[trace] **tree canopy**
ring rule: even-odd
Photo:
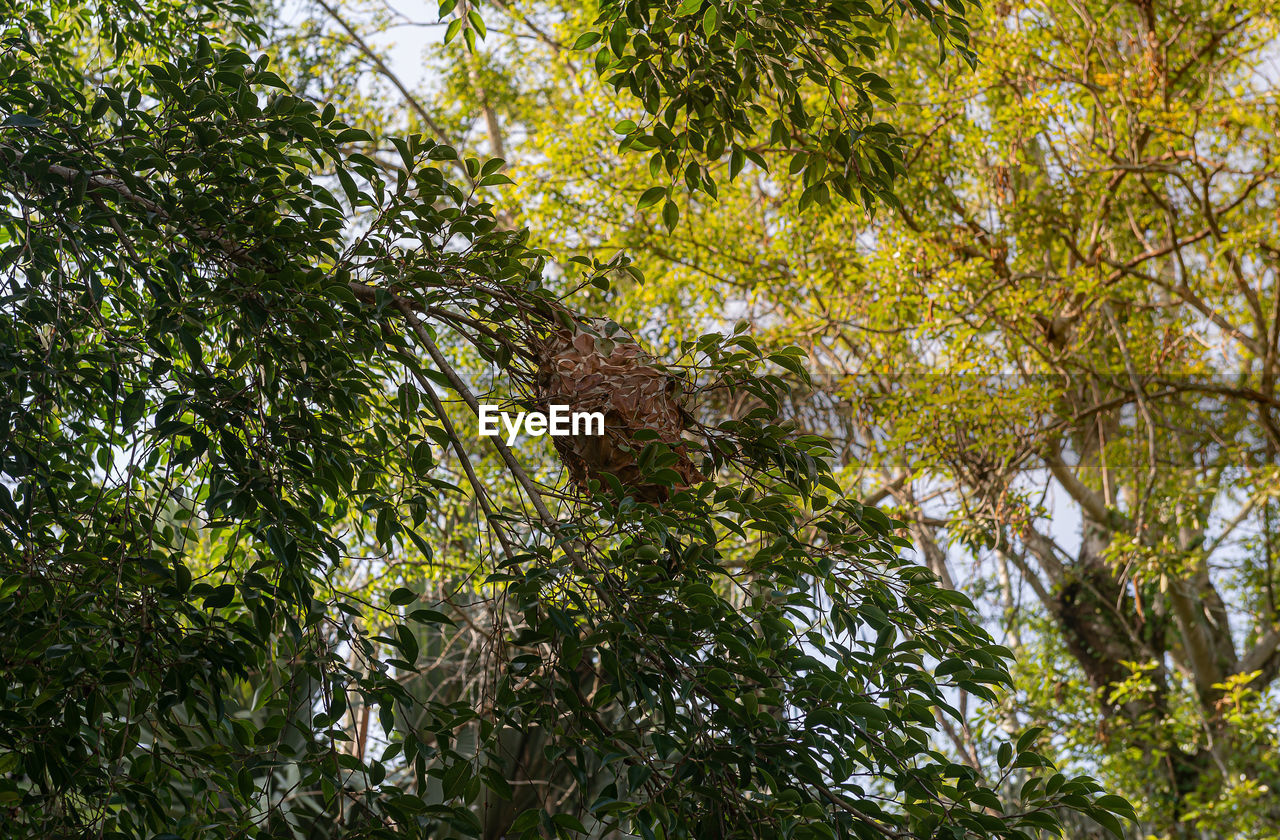
[[[456,71],[458,81],[432,101],[453,106],[459,127],[491,109],[495,124],[522,136],[509,158],[522,223],[544,232],[552,253],[627,251],[648,281],[616,285],[598,297],[617,320],[643,323],[653,344],[666,347],[747,319],[762,347],[801,346],[812,382],[783,373],[795,387],[783,409],[803,427],[834,442],[838,481],[850,496],[886,506],[945,585],[973,595],[988,627],[1017,654],[1016,689],[995,711],[979,705],[945,735],[949,754],[983,772],[999,768],[998,732],[1045,725],[1041,749],[1135,802],[1142,818],[1137,837],[1269,837],[1277,832],[1276,680],[1280,665],[1276,607],[1277,247],[1275,5],[1086,3],[1039,0],[991,5],[968,16],[975,67],[937,62],[933,37],[910,27],[868,67],[890,83],[897,106],[889,112],[905,157],[895,201],[873,217],[845,203],[798,209],[807,185],[787,177],[790,149],[759,149],[769,170],[754,166],[711,202],[687,200],[673,234],[635,207],[651,180],[643,158],[619,150],[605,115],[634,119],[635,106],[603,86],[580,83],[581,60],[562,45],[578,22],[568,4],[527,4],[491,24],[490,49]],[[713,403],[726,416],[756,405],[746,398]]]
[[[326,103],[293,92],[268,55],[261,10],[242,2],[6,4],[0,59],[0,406],[0,663],[0,805],[6,837],[1032,837],[1076,813],[1118,832],[1130,806],[1086,777],[1057,774],[1027,732],[1001,746],[993,777],[947,755],[936,742],[960,692],[995,702],[1011,655],[976,622],[969,601],[907,555],[893,520],[842,492],[825,438],[798,433],[782,409],[802,368],[798,350],[763,350],[744,327],[696,336],[651,357],[585,293],[644,276],[626,255],[558,260],[491,198],[508,180],[501,160],[470,156],[424,131],[374,138]],[[775,104],[804,190],[884,197],[901,148],[863,106],[884,84],[851,57],[873,52],[890,17],[855,3],[755,4],[605,5],[594,25],[611,52],[595,64],[640,101],[651,120],[620,131],[632,151],[653,142],[668,175],[736,154]],[[480,398],[538,406],[549,352],[563,338],[592,365],[624,352],[631,376],[665,376],[672,405],[748,404],[748,410],[690,414],[679,441],[652,429],[623,427],[627,473],[590,468],[575,487],[548,453],[470,434]],[[962,39],[961,9],[910,4],[945,47]],[[464,10],[455,32],[483,33],[484,19]],[[698,169],[685,186],[715,195],[715,180]]]

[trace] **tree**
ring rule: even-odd
[[[497,219],[483,191],[504,183],[499,161],[470,158],[420,134],[390,139],[394,162],[353,149],[370,135],[289,90],[266,57],[249,54],[263,30],[246,4],[216,0],[194,6],[70,4],[54,18],[35,7],[6,8],[0,100],[3,435],[0,453],[0,654],[6,681],[0,724],[0,802],[10,837],[574,836],[1029,837],[1073,811],[1118,830],[1128,805],[1087,778],[1056,775],[1024,737],[1002,749],[1003,776],[1036,770],[1016,805],[1004,804],[978,773],[935,750],[936,714],[957,716],[948,699],[959,689],[991,700],[1008,679],[1007,654],[971,619],[969,602],[902,555],[887,517],[840,494],[824,439],[793,434],[776,416],[787,387],[767,366],[798,369],[795,352],[763,353],[743,330],[699,338],[680,359],[646,360],[617,324],[587,319],[543,283],[547,255]],[[456,400],[475,413],[484,370],[511,400],[545,401],[538,372],[563,337],[585,358],[619,352],[689,393],[744,395],[770,408],[702,427],[686,444],[653,429],[616,427],[633,445],[628,484],[588,461],[586,489],[546,486],[509,445],[491,437],[501,484],[459,424]],[[438,547],[469,561],[468,598],[403,571],[431,563]],[[541,738],[543,760],[576,784],[552,801],[511,744]],[[345,571],[361,561],[385,574],[371,603],[346,586]],[[573,264],[585,283],[636,270],[621,257]],[[482,639],[483,660],[459,663],[446,646],[464,632]],[[751,109],[747,86],[712,103]],[[750,38],[782,17],[735,23]],[[718,27],[703,14],[701,31],[713,46]],[[692,451],[699,470],[674,470]]]
[[[1020,657],[1017,698],[995,717],[984,709],[955,731],[954,753],[977,767],[992,766],[984,732],[1034,721],[1059,734],[1052,752],[1077,767],[1093,769],[1141,806],[1145,830],[1161,836],[1270,837],[1276,830],[1275,680],[1280,667],[1275,599],[1277,260],[1274,81],[1265,69],[1276,32],[1275,10],[1208,2],[1172,6],[1063,4],[996,4],[974,27],[975,72],[929,67],[934,44],[906,32],[898,53],[874,65],[903,104],[892,116],[906,143],[908,177],[896,194],[902,211],[869,218],[845,206],[798,215],[802,186],[756,169],[713,204],[690,204],[671,237],[631,210],[648,180],[641,160],[615,155],[594,114],[627,106],[601,90],[573,90],[572,54],[556,48],[557,30],[512,16],[513,38],[528,24],[552,33],[542,51],[490,56],[492,74],[509,80],[503,117],[533,138],[511,170],[519,180],[549,159],[570,173],[526,191],[526,219],[566,250],[629,250],[650,281],[615,289],[606,299],[618,319],[645,317],[658,341],[677,342],[711,326],[682,315],[713,302],[753,322],[763,343],[803,345],[819,382],[788,404],[795,418],[836,443],[845,487],[865,500],[892,500],[925,561],[948,583],[977,594]],[[576,137],[562,149],[547,130],[547,112]],[[726,415],[752,407],[747,400],[719,405]],[[761,150],[776,172],[786,152]]]

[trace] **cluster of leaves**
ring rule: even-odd
[[[419,172],[413,199],[384,182],[373,160],[345,156],[342,145],[359,136],[325,110],[285,93],[264,61],[210,40],[210,27],[153,27],[146,35],[153,62],[111,61],[93,85],[76,56],[125,39],[134,53],[144,50],[128,16],[91,13],[34,21],[31,32],[8,31],[4,45],[3,216],[3,482],[0,491],[5,686],[0,794],[12,836],[223,834],[285,820],[293,797],[278,768],[298,768],[296,780],[330,811],[351,769],[311,710],[317,691],[333,698],[334,603],[325,577],[353,547],[340,526],[354,517],[385,542],[398,516],[421,522],[437,489],[430,479],[389,492],[396,470],[430,469],[432,428],[385,396],[387,344],[377,314],[386,306],[360,304],[349,275],[399,267],[386,239],[343,240],[350,206],[375,205],[398,219],[383,234],[421,238],[419,271],[457,272],[465,264],[495,279],[530,270],[494,242],[478,263],[443,242],[493,227],[493,219],[427,166]],[[326,160],[341,166],[346,205],[311,175]],[[246,685],[264,685],[249,718],[237,705]],[[247,12],[214,4],[205,11],[214,20]],[[375,671],[363,685],[383,690],[391,677]],[[213,563],[199,568],[200,543],[212,545]]]
[[[618,92],[625,92],[643,107],[643,115],[617,121],[618,150],[648,153],[650,180],[667,182],[647,188],[638,201],[639,210],[661,204],[661,217],[669,231],[680,221],[679,193],[718,198],[718,170],[727,158],[728,180],[734,181],[749,163],[768,171],[772,157],[786,162],[787,174],[801,183],[798,209],[829,203],[834,196],[860,203],[870,213],[881,203],[896,205],[894,183],[905,171],[904,140],[890,123],[877,119],[875,99],[891,107],[896,101],[889,81],[872,69],[885,45],[897,49],[899,27],[914,18],[928,24],[942,57],[955,53],[971,66],[976,58],[969,41],[966,0],[936,4],[915,0],[895,0],[879,8],[861,0],[813,0],[781,2],[754,0],[604,0],[590,29],[573,40],[572,50],[593,52],[594,71]],[[462,32],[470,52],[489,30],[479,9],[444,0],[439,9],[441,20],[453,15],[445,34],[446,44]]]
[[[622,486],[599,486],[557,521],[514,453],[497,443],[505,473],[536,512],[497,507],[443,401],[450,392],[474,407],[474,393],[445,353],[470,345],[518,388],[532,379],[530,342],[575,315],[542,286],[543,255],[497,224],[491,206],[474,195],[496,169],[418,136],[394,141],[398,172],[347,147],[368,136],[286,89],[267,61],[224,39],[245,8],[212,0],[187,15],[157,14],[143,36],[130,8],[93,4],[6,30],[0,56],[0,429],[0,804],[10,836],[190,837],[570,836],[618,831],[648,837],[1031,837],[1065,809],[1107,820],[1126,809],[1086,778],[1050,778],[1007,809],[984,778],[932,749],[936,712],[958,718],[947,697],[958,687],[987,698],[1007,679],[1006,655],[970,617],[968,603],[901,556],[888,519],[839,495],[821,440],[793,437],[766,412],[722,423],[706,467],[733,480],[690,488],[660,508],[636,503]],[[422,655],[456,617],[400,588],[384,604],[364,605],[336,585],[345,562],[364,551],[431,557],[445,498],[465,492],[439,476],[450,451],[456,456],[489,541],[481,592],[512,607],[480,668],[488,686],[479,703],[413,693],[407,683],[441,664]],[[487,822],[480,795],[513,796],[508,734],[543,736],[547,761],[581,781],[578,798],[534,805],[503,823]],[[776,404],[787,384],[761,372],[766,357],[739,335],[704,342],[696,378]],[[375,757],[346,722],[375,709],[387,744]],[[672,454],[653,442],[644,463],[657,482]],[[1042,767],[1028,743],[1018,745],[1009,766]],[[440,169],[457,162],[475,186],[460,189]]]
[[[874,120],[873,98],[894,104],[889,82],[868,67],[885,43],[897,44],[898,17],[913,14],[928,22],[943,52],[953,48],[970,61],[963,1],[940,6],[923,2],[895,2],[880,10],[860,0],[814,0],[810,2],[743,2],[739,0],[675,0],[653,3],[643,0],[612,0],[602,3],[595,30],[581,35],[573,45],[579,50],[601,45],[594,57],[595,68],[617,92],[626,90],[644,105],[645,119],[621,121],[614,130],[623,136],[618,149],[652,153],[649,164],[653,180],[665,174],[671,183],[646,190],[639,202],[641,208],[662,202],[664,223],[673,229],[680,215],[675,193],[680,186],[716,199],[718,190],[712,167],[728,155],[728,180],[736,178],[748,161],[768,169],[762,150],[773,149],[789,156],[788,173],[803,183],[798,207],[827,204],[834,194],[849,200],[859,198],[868,210],[881,201],[894,203],[894,179],[904,171],[901,139],[888,123]]]

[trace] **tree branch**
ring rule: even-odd
[[[409,90],[406,86],[347,20],[332,6],[325,0],[314,0],[345,31],[359,50],[373,63],[375,67],[399,92],[407,104],[436,136],[438,140],[450,145],[457,146],[440,125],[436,123],[419,100]],[[474,180],[462,161],[458,159],[455,164],[469,184],[474,185]]]

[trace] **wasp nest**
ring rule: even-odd
[[[571,412],[601,412],[604,416],[604,434],[559,436],[551,438],[574,483],[585,489],[593,478],[608,486],[601,474],[610,473],[638,500],[653,502],[665,501],[672,490],[680,490],[705,479],[691,460],[681,436],[688,416],[682,405],[679,384],[673,376],[651,365],[636,342],[621,332],[608,339],[580,330],[557,330],[538,349],[537,397],[546,405],[566,405]],[[650,429],[676,456],[675,464],[658,464],[673,470],[681,479],[670,487],[645,478],[636,457],[654,437],[635,434]]]

